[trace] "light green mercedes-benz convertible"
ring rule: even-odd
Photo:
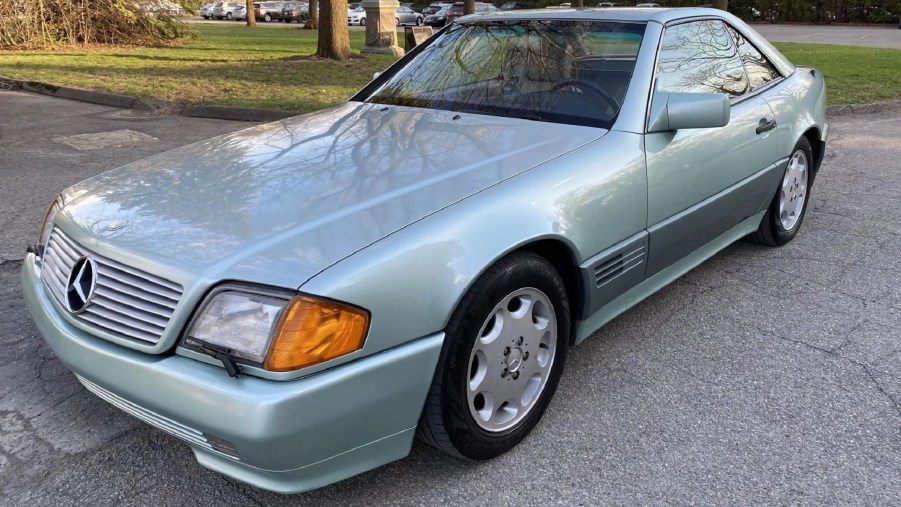
[[[280,492],[300,492],[336,481],[406,456],[415,435],[456,457],[480,460],[504,454],[529,433],[550,403],[570,349],[627,309],[743,236],[777,247],[797,235],[827,140],[824,81],[818,70],[794,66],[755,32],[730,14],[708,9],[556,9],[464,16],[404,57],[342,106],[218,137],[116,169],[66,189],[52,204],[20,274],[29,309],[48,344],[89,390],[127,412],[189,443],[201,465],[257,486]]]

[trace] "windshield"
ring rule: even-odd
[[[409,61],[366,89],[355,99],[375,103],[515,117],[543,121],[610,128],[618,113],[627,90],[644,30],[645,24],[598,21],[554,21],[506,20],[455,25],[440,34]]]

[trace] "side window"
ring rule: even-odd
[[[732,37],[724,22],[713,20],[705,20],[686,23],[668,27],[664,33],[657,71],[658,84],[661,89],[674,92],[723,93],[731,98],[745,94],[751,89]]]
[[[730,27],[730,31],[734,37],[740,58],[745,68],[750,84],[751,91],[781,77],[780,73],[776,69],[774,65],[736,30]]]

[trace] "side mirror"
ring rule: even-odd
[[[662,132],[683,129],[691,129],[723,127],[729,123],[731,111],[729,98],[725,94],[717,93],[684,93],[663,91],[658,89],[654,94],[651,107],[651,113],[649,117],[648,132]]]

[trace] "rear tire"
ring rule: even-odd
[[[230,12],[228,12],[225,17],[225,19],[230,20],[234,19],[233,18],[233,14]]]
[[[749,236],[752,241],[769,246],[782,246],[791,241],[797,234],[802,224],[809,201],[809,191],[813,176],[814,160],[810,143],[806,137],[802,137],[795,145],[777,191],[757,230]]]
[[[565,362],[569,340],[570,318],[568,297],[561,276],[547,260],[531,252],[517,252],[499,261],[483,274],[460,301],[445,330],[446,336],[416,434],[431,445],[453,456],[475,460],[491,459],[510,450],[529,434],[541,418],[556,390]]]

